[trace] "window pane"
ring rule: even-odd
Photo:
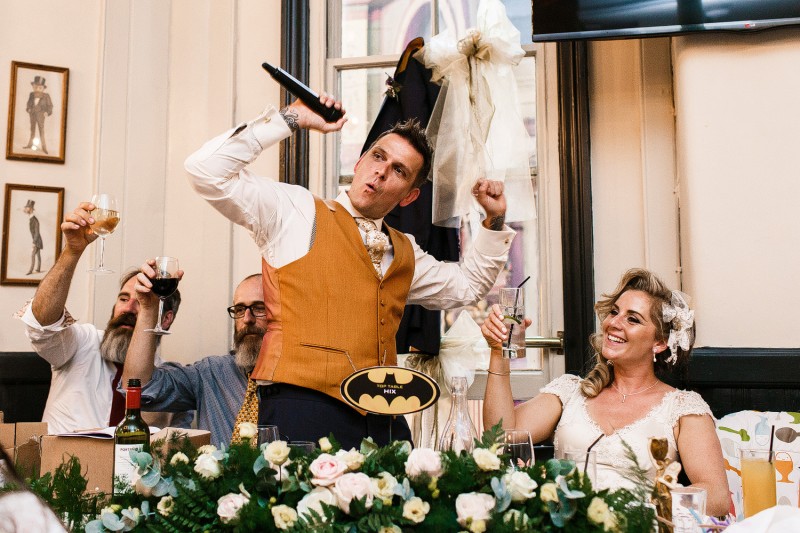
[[[341,28],[342,50],[341,57],[359,57],[363,56],[400,54],[408,42],[417,37],[422,37],[427,41],[431,35],[431,0],[388,0],[380,1],[354,0],[342,0],[342,23]]]
[[[514,68],[514,75],[516,79],[521,112],[530,141],[530,145],[529,149],[531,154],[530,165],[533,169],[538,166],[537,157],[536,130],[536,65],[534,56],[527,56]]]
[[[452,37],[461,38],[465,36],[467,29],[476,27],[477,11],[479,0],[440,0],[438,13],[439,21],[439,33],[449,29]]]
[[[341,98],[347,112],[348,120],[341,131],[341,141],[338,155],[340,176],[352,176],[354,166],[360,156],[362,147],[371,127],[377,116],[384,98],[388,73],[394,72],[394,65],[384,67],[360,69],[354,69],[339,71],[339,90]]]
[[[505,6],[508,18],[521,33],[520,38],[522,45],[532,43],[532,4],[531,0],[501,0]]]

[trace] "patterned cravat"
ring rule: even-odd
[[[251,379],[248,379],[247,387],[245,392],[243,404],[236,418],[232,435],[231,442],[236,443],[240,442],[239,424],[246,422],[257,424],[258,418],[259,403],[257,393],[257,382]]]
[[[366,233],[365,245],[377,274],[381,279],[383,276],[381,266],[381,262],[384,254],[389,244],[389,240],[387,236],[378,229],[374,221],[364,218],[355,218],[360,229]]]

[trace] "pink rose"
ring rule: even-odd
[[[230,493],[218,499],[218,504],[217,513],[223,523],[227,524],[234,523],[238,520],[240,509],[250,501],[245,495],[234,493]]]
[[[366,508],[372,507],[373,497],[371,489],[371,479],[366,474],[360,473],[346,473],[339,477],[335,482],[333,489],[332,489],[337,498],[337,503],[340,509],[349,514],[350,510],[350,504],[353,499],[357,499],[366,498],[365,503]]]
[[[491,511],[495,508],[495,499],[491,496],[487,494],[473,492],[459,495],[456,500],[457,521],[461,526],[469,528],[472,522],[485,521],[489,519]]]
[[[406,474],[410,477],[417,477],[426,472],[430,477],[435,478],[439,477],[443,471],[440,453],[428,448],[416,448],[410,453],[405,465]]]
[[[322,504],[337,505],[336,497],[328,488],[317,487],[303,497],[297,504],[297,511],[299,515],[311,516],[310,510],[316,512],[319,516],[324,517],[324,513]]]
[[[318,456],[309,466],[309,470],[313,476],[312,483],[318,486],[330,486],[348,469],[347,465],[342,461],[330,454],[324,453]]]

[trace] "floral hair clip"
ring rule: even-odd
[[[673,290],[671,296],[671,302],[662,304],[663,321],[670,323],[670,331],[667,343],[670,351],[670,355],[665,361],[674,365],[677,361],[678,355],[677,351],[679,347],[686,351],[690,349],[694,339],[694,334],[692,330],[694,322],[694,310],[690,309],[688,304],[689,296],[679,291]]]

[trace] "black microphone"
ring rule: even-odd
[[[319,95],[313,91],[307,86],[282,69],[265,62],[261,65],[272,77],[276,81],[289,92],[299,99],[314,112],[322,117],[328,123],[336,122],[343,116],[342,111],[333,107],[327,107],[319,101]]]

